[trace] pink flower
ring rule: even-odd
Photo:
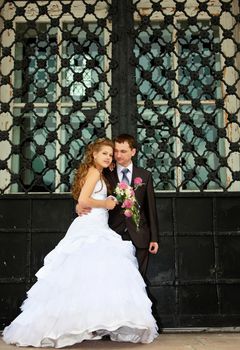
[[[133,205],[133,203],[130,199],[126,199],[126,201],[125,199],[122,205],[122,209],[123,208],[131,209]]]
[[[124,182],[120,182],[118,185],[119,188],[124,190],[125,189],[129,188],[128,187],[128,185]]]
[[[143,181],[142,182],[142,178],[138,177],[137,177],[135,178],[134,179],[134,184],[137,185],[141,185]]]
[[[131,210],[127,209],[124,211],[124,215],[129,218],[130,217],[133,215]]]

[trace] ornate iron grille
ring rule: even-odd
[[[119,1],[104,0],[100,1],[87,0],[83,1],[4,1],[0,8],[1,85],[0,92],[1,111],[0,130],[0,183],[1,193],[21,192],[68,192],[72,172],[82,155],[82,148],[93,138],[134,129],[139,143],[138,164],[152,171],[156,190],[239,191],[240,187],[239,117],[240,107],[239,69],[240,65],[240,17],[238,1],[201,1],[193,0],[177,1],[123,0],[127,10],[118,17],[118,9],[122,6]],[[125,97],[118,92],[118,85],[123,81],[113,81],[117,71],[125,72],[126,80],[129,72],[134,72],[135,81],[126,92],[136,108],[135,114],[128,112],[134,106],[125,106],[125,110],[112,114],[112,109],[116,111],[119,101]],[[125,28],[120,26],[130,43],[129,62],[124,61],[124,41],[114,27],[114,23],[122,21],[122,16],[126,16],[132,24]],[[119,118],[121,112],[129,117],[124,126]],[[116,58],[116,49],[123,52]]]
[[[2,73],[1,86],[1,157],[0,164],[2,193],[17,192],[59,192],[68,191],[72,172],[82,155],[82,149],[93,138],[111,134],[109,118],[111,110],[111,71],[114,63],[111,57],[111,3],[107,1],[99,1],[5,1],[1,7],[1,69]]]
[[[136,69],[136,84],[133,88],[133,92],[136,96],[138,109],[137,116],[137,124],[140,148],[139,159],[140,164],[153,171],[156,188],[160,190],[240,190],[239,130],[240,108],[239,68],[240,64],[240,23],[239,3],[235,1],[141,1],[134,1],[135,29],[131,32],[135,40],[135,47],[132,63]]]

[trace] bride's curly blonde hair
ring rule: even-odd
[[[114,146],[114,143],[108,138],[99,138],[94,141],[87,146],[85,154],[83,159],[77,170],[76,170],[71,190],[73,198],[76,200],[78,200],[81,190],[85,182],[86,176],[90,167],[95,166],[93,154],[95,152],[99,152],[102,147],[105,146],[110,146],[113,150]]]

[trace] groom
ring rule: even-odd
[[[121,205],[117,205],[113,210],[109,211],[109,226],[115,231],[122,236],[123,240],[131,240],[136,248],[136,256],[141,274],[145,276],[148,260],[149,253],[156,254],[158,250],[158,233],[156,207],[151,173],[144,169],[133,165],[132,158],[136,153],[136,142],[133,136],[126,134],[122,134],[114,139],[114,156],[116,163],[114,170],[106,169],[104,171],[104,175],[109,183],[112,190],[115,189],[118,182],[123,181],[127,182],[129,185],[133,185],[134,178],[138,177],[142,178],[143,185],[136,189],[135,195],[140,207],[140,221],[139,230],[136,229],[136,226],[132,219],[125,217],[122,211]],[[83,214],[88,212],[86,211],[78,205],[76,209],[78,214]]]

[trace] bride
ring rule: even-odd
[[[110,139],[98,139],[87,147],[84,159],[76,173],[73,185],[73,197],[85,205],[93,208],[90,214],[76,218],[70,226],[65,236],[59,243],[44,259],[44,265],[36,274],[38,280],[27,293],[27,298],[21,306],[22,313],[3,331],[3,338],[6,343],[19,346],[52,347],[60,348],[91,339],[95,340],[107,335],[114,341],[124,341],[136,343],[150,343],[158,336],[156,322],[152,315],[151,304],[145,289],[145,284],[139,272],[133,244],[129,241],[123,241],[119,235],[108,227],[108,210],[112,210],[118,202],[112,197],[107,197],[107,184],[101,171],[111,165],[113,154],[113,144]]]

